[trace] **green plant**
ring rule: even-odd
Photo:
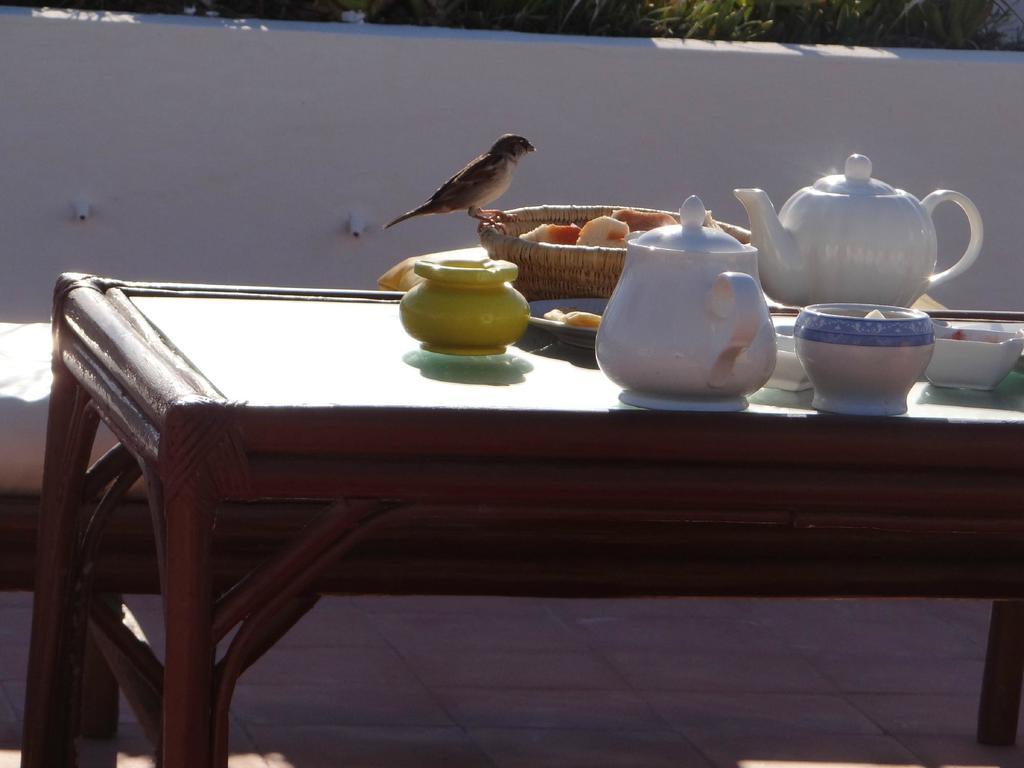
[[[475,28],[506,29],[529,32],[625,36],[656,36],[814,44],[931,46],[952,48],[993,47],[999,43],[999,24],[1015,12],[1008,0],[527,0],[519,2],[508,0],[380,0],[369,7],[371,21],[431,24]]]
[[[972,47],[983,33],[994,11],[994,0],[832,0],[828,2],[761,2],[763,14],[773,20],[770,38],[782,42],[808,43],[921,45],[954,48]]]
[[[343,11],[362,10],[370,22],[510,30],[536,33],[617,36],[667,37],[808,44],[872,45],[957,48],[1024,48],[1024,23],[1011,0],[63,0],[68,6],[87,9],[181,14],[185,5],[197,6],[198,14],[215,11],[222,16],[337,21]],[[1016,21],[1017,36],[1008,37],[1009,21]],[[37,0],[7,0],[17,5],[35,5]]]

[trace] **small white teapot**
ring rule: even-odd
[[[963,273],[976,261],[982,245],[983,225],[977,208],[964,194],[940,189],[918,201],[913,195],[872,178],[872,163],[867,157],[855,153],[846,160],[845,173],[822,177],[812,186],[798,190],[777,213],[767,195],[760,189],[734,189],[750,220],[753,245],[758,248],[760,274],[765,293],[779,302],[796,306],[824,303],[865,303],[908,307],[924,293]],[[944,201],[955,202],[966,213],[970,226],[970,238],[966,251],[953,267],[934,275],[937,257],[936,231],[930,213]]]
[[[619,397],[626,404],[656,409],[719,411],[741,410],[747,406],[745,396],[761,388],[773,372],[776,356],[775,332],[757,277],[757,251],[718,229],[703,226],[707,211],[699,198],[691,195],[680,209],[681,224],[657,228],[628,241],[624,268],[604,313],[596,338],[596,357],[601,370],[624,390]]]

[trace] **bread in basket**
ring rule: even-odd
[[[627,208],[652,213],[655,209],[619,205],[548,205],[508,210],[509,220],[498,227],[485,224],[480,229],[480,242],[492,258],[510,261],[519,266],[519,273],[514,285],[529,301],[559,298],[609,297],[617,282],[625,261],[626,249],[531,242],[518,237],[542,224],[580,225],[600,216],[609,216],[616,210]],[[744,228],[713,220],[709,212],[706,225],[720,228],[744,243],[750,243],[750,232]],[[678,213],[659,211],[670,215],[678,222]]]

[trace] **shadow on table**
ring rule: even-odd
[[[999,410],[1020,411],[1024,405],[1024,374],[1012,373],[994,390],[987,391],[940,387],[931,384],[922,390],[917,402],[923,404]]]
[[[812,410],[811,404],[814,394],[812,389],[808,389],[797,392],[766,387],[748,396],[749,402],[762,405],[793,409]]]
[[[523,382],[527,373],[533,370],[533,366],[528,360],[509,352],[499,355],[466,356],[442,354],[421,350],[415,350],[403,355],[403,362],[419,370],[423,377],[444,382],[496,386],[506,386]]]
[[[533,355],[555,359],[563,360],[575,366],[594,370],[598,369],[594,349],[581,347],[561,342],[546,331],[530,326],[521,338],[514,346]]]

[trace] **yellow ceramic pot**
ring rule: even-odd
[[[413,270],[425,280],[405,293],[400,305],[400,316],[405,330],[421,343],[423,349],[438,353],[462,355],[491,355],[504,353],[507,345],[517,341],[526,329],[530,313],[527,300],[509,284],[518,274],[518,267],[510,262],[479,258],[436,257],[419,260]]]

